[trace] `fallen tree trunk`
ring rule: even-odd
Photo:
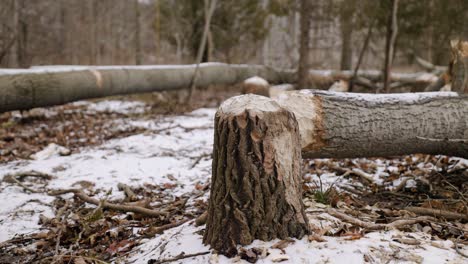
[[[95,67],[81,66],[39,67],[28,69],[0,70],[0,113],[13,110],[26,110],[36,107],[51,106],[86,99],[116,95],[185,89],[189,87],[197,65],[160,65],[158,66],[99,66]],[[282,83],[296,83],[296,72],[292,70],[279,71],[269,67],[258,65],[234,65],[219,63],[205,63],[200,65],[197,81],[197,85],[206,86],[213,84],[229,85],[241,82],[250,77],[259,76],[273,84]],[[309,75],[308,87],[328,89],[333,82],[340,79],[349,80],[353,75],[353,71],[322,71],[310,70]],[[415,73],[411,74],[393,73],[390,79],[395,82],[428,84],[436,80],[435,76],[425,73]],[[357,76],[373,81],[378,81],[382,79],[381,71],[359,71]]]
[[[173,90],[188,88],[192,79],[196,65],[163,65],[161,66],[134,66],[70,67],[61,67],[39,68],[27,70],[6,70],[0,71],[0,112],[15,110],[25,110],[33,108],[56,105],[84,99],[126,94]],[[205,63],[200,65],[198,74],[197,85],[202,86],[207,86],[211,84],[235,84],[253,76],[260,76],[272,83],[293,82],[294,73],[277,71],[268,67],[256,65],[233,65],[218,63]]]
[[[304,90],[300,92],[286,94],[281,97],[279,103],[283,107],[294,113],[299,123],[302,152],[304,157],[313,158],[344,158],[390,156],[419,153],[430,154],[440,154],[468,158],[468,97],[449,92],[394,94],[366,94],[336,93],[325,91]]]

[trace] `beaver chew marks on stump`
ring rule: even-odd
[[[203,240],[214,249],[228,256],[234,256],[237,252],[236,248],[237,244],[246,245],[251,243],[254,239],[269,240],[277,238],[283,239],[289,237],[300,238],[309,232],[308,221],[304,211],[300,176],[301,164],[301,148],[298,124],[293,113],[281,107],[274,101],[268,98],[256,95],[244,95],[230,98],[222,104],[216,114],[211,189],[206,229]]]

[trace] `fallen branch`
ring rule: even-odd
[[[462,256],[466,258],[468,258],[468,255],[467,255],[462,252],[461,251],[458,247],[458,241],[460,237],[459,237],[455,239],[454,242],[454,247],[456,252]]]
[[[408,177],[408,178],[403,179],[399,185],[393,190],[392,191],[392,192],[396,192],[395,193],[400,191],[404,188],[405,188],[407,183],[410,179],[414,179],[412,177]]]
[[[36,171],[32,170],[33,171],[26,171],[13,173],[9,173],[5,175],[4,174],[3,181],[8,181],[9,179],[13,177],[16,178],[33,177],[42,178],[48,180],[50,180],[54,178],[55,177],[49,174]]]
[[[40,191],[35,190],[25,185],[17,179],[14,177],[12,177],[9,179],[24,189],[32,193],[40,193]]]
[[[191,220],[189,219],[184,219],[184,220],[177,222],[171,223],[164,225],[156,227],[152,227],[148,228],[145,232],[145,235],[149,237],[152,237],[157,234],[161,234],[166,230],[179,226]]]
[[[367,173],[360,169],[355,168],[351,169],[347,169],[336,166],[335,166],[330,167],[334,170],[344,173],[344,174],[340,176],[344,177],[347,176],[351,174],[358,176],[363,179],[368,183],[373,184],[375,183],[374,180],[371,175]]]
[[[406,207],[405,210],[420,215],[425,215],[437,217],[442,217],[448,220],[468,220],[468,215],[464,214],[457,213],[449,211],[437,209],[428,208],[420,207]]]
[[[191,166],[190,169],[193,169],[202,159],[207,157],[211,157],[212,153],[205,153],[201,155],[197,157],[197,158]]]
[[[376,230],[397,229],[401,229],[407,226],[422,222],[430,221],[433,218],[429,217],[421,216],[416,218],[408,219],[402,219],[386,224],[377,224],[360,220],[360,219],[355,218],[339,211],[331,208],[327,209],[327,213],[339,219],[357,226],[370,230]]]
[[[70,260],[75,259],[79,259],[86,260],[88,261],[97,263],[102,264],[109,264],[109,263],[98,259],[93,257],[78,256],[70,255],[62,255],[59,257],[64,258],[69,258]],[[57,256],[50,256],[52,257],[47,257],[40,260],[42,263],[46,263],[43,261],[47,260],[50,260],[55,258]],[[76,263],[78,263],[78,261],[73,262]]]
[[[148,261],[148,264],[158,264],[172,262],[183,259],[194,257],[202,255],[206,255],[212,252],[208,251],[204,251],[206,252],[202,252],[190,254],[185,254],[185,252],[181,252],[180,254],[173,258],[170,258],[159,260],[152,259]]]
[[[115,204],[104,201],[102,204],[103,209],[109,209],[118,211],[129,212],[140,214],[147,216],[154,217],[166,216],[169,214],[166,212],[153,210],[138,206],[134,206],[124,205]],[[86,202],[99,206],[102,203],[97,199],[93,198],[84,193],[82,190],[76,189],[66,189],[64,190],[57,190],[49,191],[49,195],[55,196],[64,194],[69,193],[73,193],[77,197]]]
[[[128,185],[122,183],[118,183],[117,187],[118,187],[119,190],[124,192],[129,201],[135,201],[137,200],[137,196],[133,191]]]

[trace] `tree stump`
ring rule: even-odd
[[[256,95],[244,95],[231,98],[223,103],[216,114],[211,188],[206,229],[203,241],[219,252],[229,257],[237,254],[236,244],[246,245],[251,243],[254,239],[268,240],[291,237],[300,238],[309,232],[308,220],[305,214],[302,199],[301,176],[301,149],[299,129],[294,114],[281,107],[274,101],[268,98]]]

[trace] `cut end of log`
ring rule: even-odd
[[[269,83],[264,79],[260,77],[256,76],[247,79],[243,82],[242,87],[243,85],[242,93],[245,94],[253,94],[260,95],[268,97],[270,95],[269,91],[270,87]]]

